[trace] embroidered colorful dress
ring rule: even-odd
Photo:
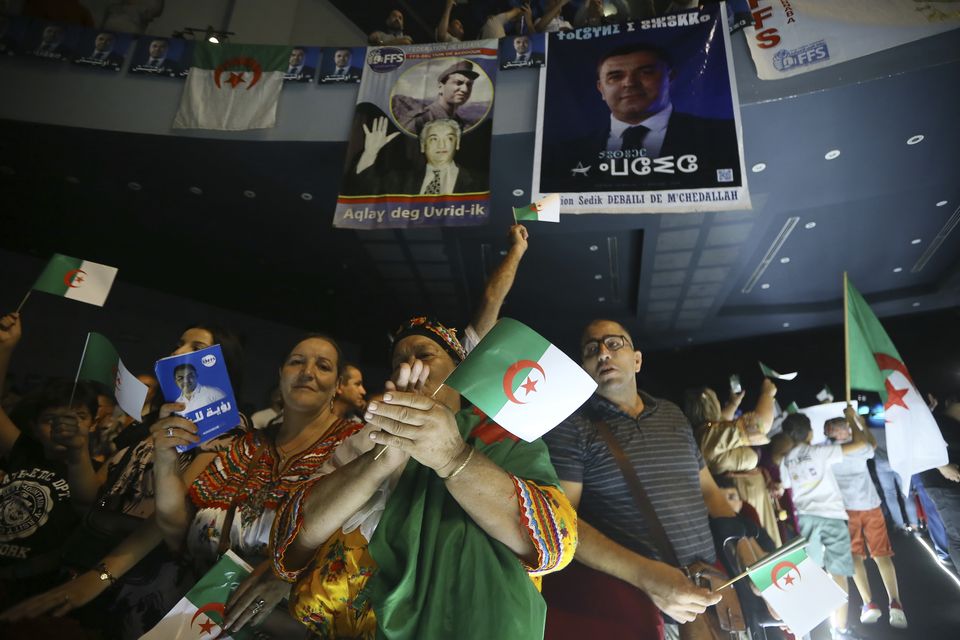
[[[266,556],[271,530],[278,508],[286,497],[304,482],[324,472],[323,467],[343,440],[363,427],[360,423],[340,420],[332,426],[330,433],[286,462],[284,468],[278,468],[279,457],[275,448],[276,427],[248,433],[236,440],[228,451],[221,452],[194,481],[189,490],[189,496],[197,511],[187,533],[187,546],[193,557],[213,561],[216,557],[228,512],[234,509],[230,532],[230,548],[246,559]]]
[[[442,480],[431,470],[412,460],[405,467],[372,534],[369,526],[345,526],[318,550],[314,563],[298,576],[284,565],[284,553],[303,523],[303,502],[314,483],[307,483],[294,492],[278,518],[274,527],[275,572],[296,582],[290,598],[291,614],[322,638],[537,638],[543,635],[546,607],[539,591],[540,576],[563,568],[572,560],[577,542],[576,513],[560,488],[544,442],[521,442],[472,406],[455,414],[464,439],[512,476],[522,521],[537,552],[537,561],[527,565],[503,544],[487,535],[449,494]]]

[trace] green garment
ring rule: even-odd
[[[403,473],[368,548],[379,569],[366,586],[378,621],[378,638],[421,640],[446,639],[534,639],[543,637],[547,605],[515,555],[505,545],[487,535],[455,501],[435,472],[411,459]],[[546,486],[560,486],[543,440],[529,443],[506,437],[490,445],[469,435],[478,424],[489,419],[471,406],[455,414],[460,433],[468,443],[512,475]]]

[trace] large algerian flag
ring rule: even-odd
[[[912,474],[948,464],[946,445],[931,412],[916,387],[902,359],[880,323],[859,292],[846,279],[847,312],[845,323],[849,344],[849,365],[850,387],[858,389],[878,392],[884,402],[887,451],[891,468],[901,477],[901,486],[906,496]]]
[[[780,617],[796,638],[801,637],[820,623],[847,600],[847,595],[818,565],[808,558],[805,548],[801,546],[784,554],[776,553],[749,569],[749,576],[763,597]]]
[[[192,128],[226,130],[242,130],[274,127],[277,105],[289,57],[290,46],[263,45],[215,44],[199,41],[194,48],[193,58],[179,108],[173,124],[174,128]]]
[[[764,377],[773,379],[777,379],[785,381],[792,381],[797,377],[798,373],[794,372],[783,374],[776,371],[766,365],[762,362],[758,361],[759,366]]]
[[[228,550],[220,559],[153,629],[141,636],[141,640],[191,640],[214,639],[227,640],[231,638],[241,639],[249,636],[246,628],[229,636],[222,635],[220,626],[223,622],[225,614],[225,604],[229,596],[250,573],[253,569],[232,551]]]
[[[118,270],[116,268],[55,253],[33,286],[32,289],[99,306],[103,306]]]
[[[445,384],[459,391],[498,424],[518,437],[531,442],[556,426],[584,403],[596,389],[597,384],[581,367],[539,334],[516,320],[502,317],[446,380]]]
[[[98,333],[90,332],[87,336],[76,380],[91,380],[99,382],[113,390],[118,404],[125,413],[136,420],[140,420],[148,389],[146,385],[139,380],[124,366],[116,350],[107,338]]]
[[[513,210],[516,221],[538,221],[560,223],[560,198],[559,194],[552,194],[546,196],[540,200],[524,207],[514,207]]]

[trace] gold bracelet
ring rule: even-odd
[[[448,480],[454,477],[462,471],[468,464],[472,458],[476,450],[468,445],[467,445],[470,450],[468,455],[462,464],[453,472],[447,476],[442,479]]]

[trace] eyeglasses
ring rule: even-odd
[[[602,336],[601,338],[588,341],[582,345],[582,354],[584,358],[596,357],[599,353],[601,343],[610,352],[618,351],[626,345],[632,347],[628,339],[622,335],[611,334]]]

